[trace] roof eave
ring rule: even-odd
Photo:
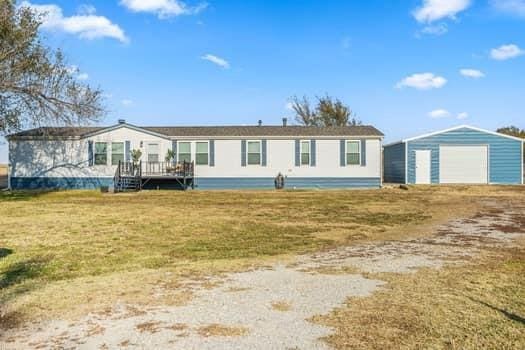
[[[460,129],[465,128],[469,129],[502,137],[515,140],[518,141],[523,141],[523,139],[516,137],[496,132],[467,125],[460,125],[458,126],[430,133],[424,134],[416,137],[408,138],[401,141],[405,143],[433,136]]]
[[[26,141],[37,140],[39,141],[44,140],[78,140],[82,138],[81,136],[45,136],[23,135],[19,136],[15,135],[9,135],[5,137],[7,141],[28,140]]]
[[[169,136],[167,135],[151,131],[142,127],[141,127],[126,123],[120,123],[115,125],[92,132],[88,133],[82,135],[81,138],[86,138],[91,137],[108,132],[119,129],[125,127],[136,131],[145,133],[154,136],[162,138],[169,139]]]

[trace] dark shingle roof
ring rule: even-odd
[[[284,126],[205,126],[171,127],[135,127],[155,133],[173,137],[226,137],[231,136],[235,137],[268,136],[366,136],[384,136],[379,130],[372,126],[364,126],[326,127]],[[38,128],[24,131],[10,135],[8,138],[41,137],[56,137],[60,138],[73,137],[82,137],[89,134],[112,128],[113,127],[54,127],[52,128]]]
[[[23,131],[9,135],[8,134],[8,138],[29,137],[65,137],[78,137],[87,134],[105,129],[105,127],[41,127]]]
[[[382,132],[371,126],[324,127],[287,126],[286,127],[280,126],[204,126],[200,127],[145,127],[144,129],[169,136],[235,136],[239,137],[246,136],[383,136]]]

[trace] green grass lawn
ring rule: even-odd
[[[151,303],[149,296],[157,284],[177,284],[178,277],[229,271],[264,264],[277,257],[281,259],[299,254],[362,241],[405,238],[411,235],[428,234],[424,227],[451,217],[474,211],[480,198],[523,195],[523,187],[457,187],[451,188],[424,187],[407,191],[397,189],[357,191],[202,191],[184,192],[156,191],[126,194],[102,194],[95,191],[75,191],[42,193],[28,192],[0,193],[0,300],[5,322],[13,320],[14,315],[21,318],[62,315],[66,312],[84,312],[83,308],[107,306],[116,300]],[[181,296],[173,294],[173,302]],[[162,298],[159,303],[168,302]]]

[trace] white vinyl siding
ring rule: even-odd
[[[208,165],[209,163],[209,159],[208,142],[196,142],[196,156],[195,154],[196,165]]]
[[[111,161],[112,165],[118,165],[120,160],[120,162],[124,162],[124,143],[122,142],[113,142],[111,145],[111,152],[112,150]]]
[[[347,141],[346,144],[346,164],[349,165],[360,165],[361,161],[360,148],[360,141]]]
[[[107,165],[107,143],[105,142],[96,142],[95,145],[95,160],[94,164],[97,165]]]
[[[259,141],[248,141],[247,146],[248,144],[247,151],[247,164],[250,165],[260,165],[261,163],[261,142]]]
[[[200,166],[196,173],[198,178],[274,178],[279,172],[288,177],[313,178],[379,178],[381,173],[381,139],[368,139],[366,148],[367,158],[366,166],[340,167],[340,137],[316,138],[316,166],[303,166],[295,167],[295,137],[276,139],[267,136],[267,166],[253,165],[242,166],[240,159],[241,153],[241,143],[238,137],[215,139],[214,155],[215,161],[214,166]],[[10,142],[10,155],[16,163],[12,173],[12,177],[30,177],[41,176],[42,169],[47,169],[46,176],[53,177],[113,177],[116,171],[111,165],[110,154],[112,142],[130,141],[132,150],[137,149],[142,152],[142,161],[147,163],[148,144],[155,143],[159,145],[159,156],[162,161],[167,150],[172,148],[173,140],[160,138],[127,128],[119,129],[80,140],[49,140],[43,141],[23,140]],[[93,141],[93,156],[96,143],[107,143],[107,152],[104,156],[104,164],[90,167],[87,162],[89,141]],[[191,149],[187,156],[195,159],[195,142],[208,142],[210,137],[200,139],[182,138],[178,137],[177,142],[177,161],[182,160],[179,156],[184,150],[183,142],[191,143]],[[259,153],[262,163],[262,144]],[[247,141],[261,141],[257,139],[248,139]],[[35,163],[42,164],[36,168]],[[71,167],[78,164],[82,165],[78,167]],[[246,144],[246,153],[249,145]],[[207,156],[211,159],[211,153]]]

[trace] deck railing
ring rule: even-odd
[[[117,171],[121,176],[134,177],[140,177],[141,173],[142,166],[142,162],[138,162],[138,163],[119,161],[119,165],[118,166]]]
[[[146,162],[140,161],[139,163],[125,162],[120,162],[117,171],[121,176],[146,177],[156,176],[175,177],[193,177],[194,173],[194,162]]]

